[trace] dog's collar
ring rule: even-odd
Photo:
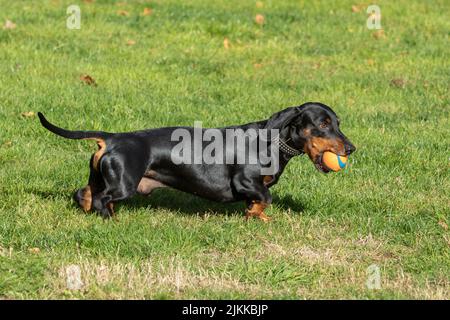
[[[291,156],[296,156],[304,154],[304,152],[291,147],[292,146],[290,146],[278,136],[274,138],[273,141],[275,143],[279,146],[279,150],[280,150],[284,153]]]

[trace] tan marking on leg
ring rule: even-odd
[[[100,139],[96,139],[97,143],[99,148],[98,151],[94,153],[93,162],[93,168],[98,171],[98,164],[101,157],[102,157],[106,150],[106,144],[104,140]]]
[[[114,206],[113,202],[110,202],[106,204],[107,209],[110,211],[112,217],[113,215],[114,217],[115,212],[114,214]]]
[[[93,168],[98,171],[98,163],[101,157],[102,157],[106,150],[106,144],[104,140],[100,138],[97,138],[94,137],[90,138],[85,138],[81,140],[94,140],[96,141],[99,148],[98,151],[95,152],[93,158]]]
[[[92,208],[92,191],[90,186],[88,184],[83,190],[82,198],[80,204],[84,211],[87,212],[91,210]]]
[[[148,195],[155,189],[158,188],[167,187],[167,186],[160,182],[151,178],[143,177],[139,183],[138,188],[137,186],[137,191],[139,194]]]
[[[264,175],[263,181],[264,185],[268,185],[269,184],[274,180],[274,177],[270,175],[266,175],[265,177]]]
[[[152,170],[149,170],[145,172],[144,177],[154,179],[157,177],[158,173],[156,171]]]
[[[246,210],[246,219],[248,219],[251,217],[256,217],[265,222],[267,222],[271,220],[271,218],[267,216],[264,212],[264,210],[268,205],[269,204],[263,202],[257,201],[252,201],[252,204],[251,204],[249,209]]]

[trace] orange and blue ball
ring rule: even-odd
[[[326,167],[335,172],[339,171],[345,168],[347,164],[348,158],[347,156],[341,156],[336,154],[332,152],[327,151],[323,153],[323,157],[322,160]]]

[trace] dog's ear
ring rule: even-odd
[[[293,119],[301,115],[301,111],[299,107],[290,107],[274,114],[268,119],[266,126],[267,129],[280,129],[280,130],[290,123]]]

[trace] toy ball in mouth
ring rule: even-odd
[[[323,153],[323,157],[322,160],[326,167],[335,172],[339,171],[345,168],[347,164],[348,157],[346,156],[340,156],[334,153],[327,151]]]

